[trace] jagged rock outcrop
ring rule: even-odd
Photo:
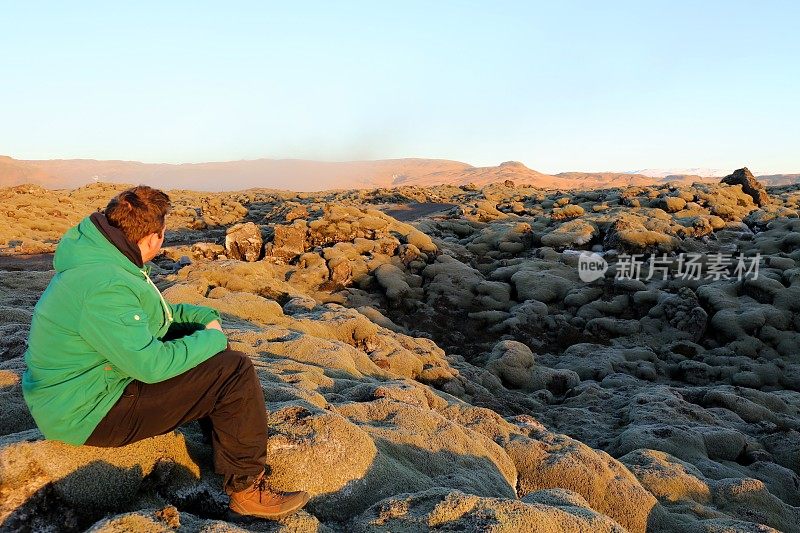
[[[755,204],[761,207],[770,203],[770,198],[764,187],[753,175],[748,168],[744,167],[735,171],[731,174],[722,178],[721,183],[732,185],[741,185],[743,192],[751,196]]]

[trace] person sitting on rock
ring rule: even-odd
[[[207,307],[167,303],[149,276],[148,262],[158,254],[163,243],[170,200],[167,193],[142,185],[112,197],[105,210],[88,216],[64,234],[52,260],[56,273],[34,309],[22,385],[25,400],[44,437],[80,446],[117,447],[169,432],[190,421],[198,420],[205,437],[212,443],[215,472],[224,475],[224,489],[230,496],[230,507],[235,513],[274,519],[288,515],[305,505],[310,495],[304,491],[281,493],[270,491],[265,480],[267,413],[263,392],[251,359],[242,352],[231,350],[216,310]]]

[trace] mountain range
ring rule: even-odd
[[[293,159],[262,159],[219,162],[172,164],[114,160],[71,159],[49,160],[20,160],[0,155],[0,187],[31,183],[54,189],[71,189],[97,181],[115,183],[145,184],[162,188],[214,191],[266,188],[299,191],[314,191],[338,189],[387,188],[402,186],[424,186],[447,184],[458,186],[472,183],[478,186],[510,180],[516,184],[555,189],[582,189],[651,184],[672,181],[687,183],[700,180],[717,181],[720,170],[708,177],[692,173],[676,173],[650,170],[637,172],[566,172],[555,174],[541,173],[515,161],[504,162],[497,166],[477,167],[459,161],[414,158],[343,162],[328,162]],[[766,185],[794,183],[800,180],[800,175],[778,174],[767,177]]]

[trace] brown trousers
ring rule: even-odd
[[[265,469],[267,434],[267,413],[263,392],[250,358],[243,353],[228,349],[214,356],[185,373],[158,383],[148,384],[135,380],[126,387],[122,396],[97,426],[85,444],[102,447],[119,447],[150,437],[167,433],[190,421],[198,420],[205,436],[212,442],[215,472],[225,475],[226,488],[239,491],[246,487]]]

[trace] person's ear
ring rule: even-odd
[[[147,249],[152,249],[156,247],[158,242],[160,238],[158,233],[151,233],[142,238],[137,244],[140,248]]]
[[[149,234],[151,248],[155,248],[159,247],[161,240],[161,235],[163,235],[157,232],[150,235]]]

